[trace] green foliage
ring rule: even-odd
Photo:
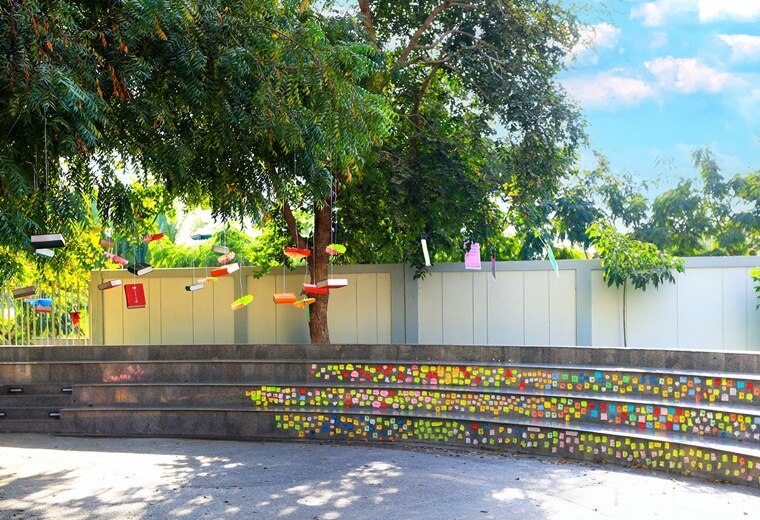
[[[604,270],[603,276],[608,286],[620,287],[630,282],[635,289],[646,290],[647,285],[652,284],[656,288],[666,282],[675,283],[673,271],[683,272],[684,268],[683,261],[659,250],[655,245],[633,239],[618,231],[608,223],[596,222],[588,230],[588,234],[601,259],[602,266]]]
[[[755,291],[757,294],[758,304],[755,309],[760,309],[760,268],[754,268],[750,273],[751,276],[755,283]]]

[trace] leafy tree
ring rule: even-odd
[[[576,19],[556,2],[508,2],[492,0],[474,3],[426,1],[409,4],[386,1],[359,0],[358,4],[367,33],[376,47],[386,51],[386,67],[375,83],[393,100],[398,115],[393,133],[369,160],[363,172],[341,196],[340,229],[355,252],[348,260],[365,261],[376,255],[384,262],[412,262],[421,274],[425,269],[419,240],[425,237],[436,259],[461,257],[465,241],[476,241],[495,251],[505,246],[502,231],[509,223],[532,235],[544,216],[534,211],[536,200],[550,199],[569,170],[576,145],[583,139],[580,116],[553,79],[577,34]],[[495,121],[504,129],[499,137],[491,130]],[[507,205],[509,212],[506,216],[501,208]]]
[[[601,260],[601,265],[604,270],[603,277],[609,286],[623,287],[623,318],[624,346],[627,346],[627,288],[630,282],[634,289],[645,291],[648,285],[652,284],[656,288],[666,282],[675,283],[672,271],[683,272],[684,268],[683,261],[659,250],[655,245],[636,240],[618,231],[614,226],[604,222],[596,222],[587,231]]]
[[[754,268],[750,273],[751,276],[755,283],[755,290],[757,294],[758,302],[756,309],[760,309],[760,268]]]

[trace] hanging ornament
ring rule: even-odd
[[[153,271],[153,267],[146,263],[137,263],[129,266],[127,268],[128,271],[137,276],[142,276],[147,274]]]
[[[275,304],[291,304],[297,301],[297,296],[293,293],[277,293],[273,295],[273,300]]]
[[[231,310],[236,311],[234,310],[239,310],[250,304],[254,299],[253,295],[247,294],[235,300],[231,305]]]
[[[215,252],[221,254],[226,254],[230,252],[230,248],[226,246],[220,245],[215,245],[211,247],[214,253]]]
[[[144,291],[144,287],[142,283],[138,283],[134,284],[124,284],[126,303],[128,309],[144,308],[146,305],[146,300]]]
[[[431,263],[428,248],[426,239],[422,238],[424,239],[421,239],[421,245],[423,253],[424,258],[425,266],[430,267]]]
[[[231,251],[230,252],[221,256],[217,258],[218,263],[220,264],[224,264],[228,263],[233,260],[236,256],[235,252]]]
[[[329,289],[326,287],[320,287],[315,284],[303,284],[303,292],[308,295],[320,295],[329,294]]]
[[[58,234],[51,234],[35,235],[31,236],[31,245],[34,249],[49,248],[59,248],[65,246],[65,240],[61,234],[57,233]]]
[[[146,236],[142,238],[142,243],[146,243],[159,240],[163,238],[165,234],[161,233],[157,233],[153,234],[147,235]]]
[[[44,257],[50,258],[54,257],[55,253],[54,250],[50,249],[42,248],[44,249],[36,249],[35,252],[37,254]]]
[[[119,286],[120,286],[124,283],[121,279],[114,279],[98,284],[97,288],[102,291],[113,288]]]
[[[344,278],[328,278],[328,279],[317,282],[317,288],[337,289],[342,288],[348,286],[348,280]]]
[[[80,311],[72,311],[69,313],[72,323],[72,325],[77,328],[79,328],[81,317]]]
[[[33,286],[23,287],[24,288],[15,289],[13,292],[13,299],[25,299],[30,298],[34,295],[36,291],[36,287]]]
[[[210,277],[201,278],[197,279],[195,283],[200,283],[205,285],[216,282],[218,279],[215,277],[208,276]]]
[[[211,238],[213,236],[210,234],[206,234],[196,233],[191,235],[191,239],[197,241],[207,240]]]
[[[48,313],[52,311],[52,307],[53,303],[51,298],[39,298],[35,299],[30,299],[26,302],[31,305],[36,313]]]
[[[210,274],[212,278],[213,277],[219,277],[228,275],[239,270],[239,263],[234,263],[212,270]]]
[[[122,266],[125,266],[129,264],[129,261],[113,253],[105,251],[104,254],[105,257]]]
[[[329,244],[325,249],[326,253],[331,256],[334,256],[342,254],[346,252],[346,246],[339,244]]]
[[[189,292],[192,292],[203,289],[206,285],[202,283],[197,282],[199,283],[195,283],[185,286],[185,290]]]
[[[469,244],[469,248],[465,247],[466,251],[465,256],[465,269],[470,270],[481,270],[481,262],[480,247],[479,243],[473,243],[475,242]]]
[[[104,248],[108,249],[116,247],[115,246],[115,242],[112,240],[104,238],[103,238],[99,240],[99,245]]]
[[[284,251],[285,256],[294,260],[300,260],[307,257],[311,255],[311,250],[307,248],[286,247]]]
[[[303,298],[305,299],[298,300],[293,302],[293,305],[298,308],[303,309],[310,305],[311,304],[316,302],[316,298]]]

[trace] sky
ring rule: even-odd
[[[679,177],[697,177],[691,157],[693,150],[707,147],[713,152],[725,176],[760,170],[760,0],[658,0],[652,1],[609,0],[586,2],[587,8],[578,15],[583,22],[581,42],[572,50],[574,58],[558,79],[581,107],[587,121],[590,147],[582,153],[581,166],[591,168],[595,163],[592,150],[608,156],[613,174],[627,172],[639,179],[658,182],[660,192],[675,185]]]

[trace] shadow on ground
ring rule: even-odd
[[[760,490],[605,466],[600,467],[524,456],[447,450],[306,443],[280,443],[158,439],[73,438],[38,435],[0,434],[0,519],[49,519],[246,518],[327,520],[334,519],[485,519],[528,518],[532,519],[689,518],[751,518],[760,508]]]

